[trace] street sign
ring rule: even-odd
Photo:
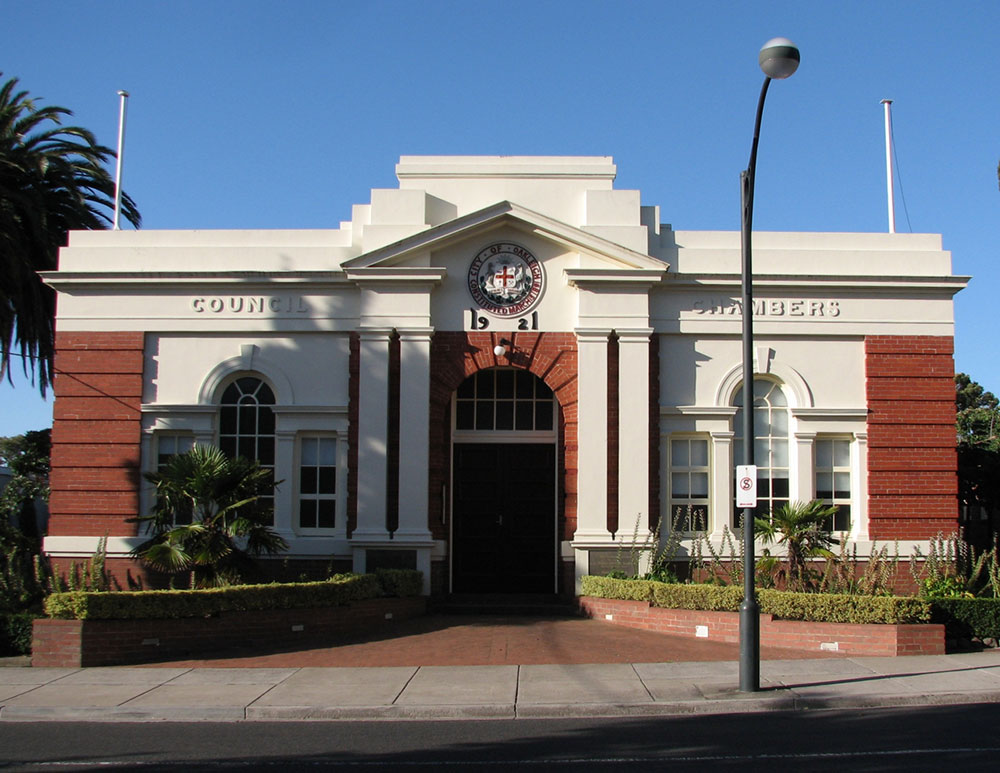
[[[757,467],[754,465],[737,465],[736,470],[736,504],[737,508],[756,508],[757,504]]]

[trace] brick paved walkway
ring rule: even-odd
[[[434,614],[426,617],[399,623],[392,637],[354,637],[326,645],[291,651],[221,651],[217,657],[163,662],[153,666],[228,667],[311,667],[508,665],[736,661],[739,657],[738,645],[674,636],[627,628],[603,621],[578,618],[502,617]],[[761,656],[764,660],[812,659],[835,654],[762,647]]]

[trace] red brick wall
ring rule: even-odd
[[[142,381],[144,336],[142,332],[72,332],[56,334],[53,430],[52,434],[51,483],[49,534],[89,536],[109,534],[115,536],[136,534],[136,525],[125,520],[138,514]]]
[[[958,526],[953,340],[949,337],[913,336],[872,336],[866,338],[866,391],[868,410],[869,533],[874,540],[925,539],[955,532]]]
[[[824,623],[775,619],[772,615],[760,615],[760,644],[764,646],[820,652],[836,643],[836,652],[854,656],[883,656],[945,654],[944,626],[936,624],[912,624],[908,625]],[[705,626],[708,640],[734,643],[739,641],[739,613],[673,609],[653,607],[647,602],[617,600],[580,596],[579,605],[585,616],[629,627],[688,637],[696,637],[696,626]]]
[[[556,461],[560,471],[559,518],[561,539],[570,539],[576,529],[577,501],[577,399],[577,342],[573,333],[479,332],[440,332],[434,333],[431,346],[430,433],[429,527],[436,539],[447,539],[447,526],[442,517],[442,488],[450,478],[450,403],[453,392],[466,378],[480,370],[503,366],[510,366],[525,369],[542,379],[554,392],[559,408],[559,447],[562,456]],[[502,338],[512,341],[506,356],[498,357],[492,351]]]

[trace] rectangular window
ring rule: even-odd
[[[687,532],[707,531],[709,527],[709,442],[707,438],[686,437],[671,439],[669,459],[670,465],[670,483],[669,510],[671,521],[671,527]]]
[[[165,469],[171,458],[176,455],[184,453],[192,449],[194,445],[194,439],[193,435],[162,433],[156,433],[156,471],[161,472]],[[180,525],[192,523],[192,513],[178,513],[175,523]]]
[[[851,521],[851,467],[850,440],[845,438],[818,438],[815,443],[815,452],[816,498],[825,503],[838,506],[838,510],[828,526],[835,531],[849,531]]]
[[[337,442],[335,437],[308,436],[301,438],[300,449],[299,482],[299,527],[305,529],[333,529],[336,524],[336,462]]]
[[[156,438],[157,458],[156,471],[162,471],[173,456],[184,453],[192,449],[194,445],[194,439],[192,435],[176,434],[157,433]]]

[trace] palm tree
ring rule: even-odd
[[[188,452],[173,456],[162,470],[144,475],[155,486],[156,504],[152,514],[131,520],[146,524],[152,536],[132,551],[132,555],[157,570],[169,573],[193,571],[193,584],[197,587],[228,585],[244,580],[254,569],[253,557],[285,551],[289,545],[269,526],[272,510],[268,496],[273,490],[272,472],[256,462],[241,457],[231,458],[215,447],[196,446]]]
[[[0,376],[7,371],[14,346],[18,349],[25,374],[37,379],[43,396],[51,383],[53,372],[55,293],[43,284],[36,272],[56,269],[59,248],[66,244],[68,231],[103,229],[112,224],[116,184],[103,164],[116,156],[114,151],[97,143],[93,134],[81,127],[61,125],[62,118],[73,114],[63,107],[37,107],[26,91],[16,91],[18,79],[11,79],[0,85]],[[136,228],[142,220],[131,198],[122,195],[122,213]]]
[[[827,505],[817,500],[807,502],[796,502],[786,503],[772,512],[769,518],[755,518],[755,535],[766,544],[782,544],[786,547],[787,581],[789,589],[804,591],[807,579],[806,559],[815,557],[832,558],[836,557],[830,549],[840,541],[831,534],[830,525],[839,507]]]

